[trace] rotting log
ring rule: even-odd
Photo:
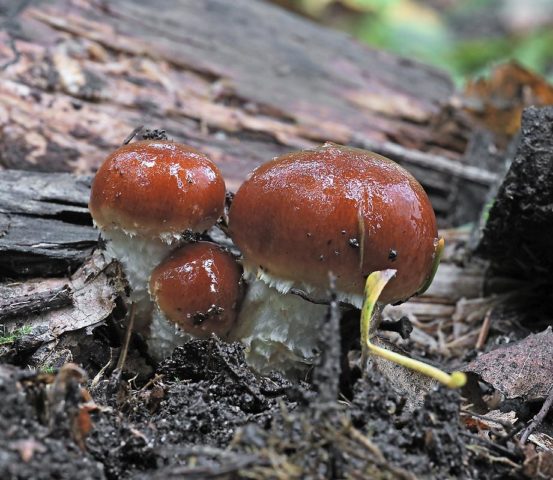
[[[473,211],[458,215],[454,207],[470,186],[481,200],[497,176],[493,168],[482,167],[464,154],[472,132],[472,127],[450,103],[455,89],[449,77],[437,69],[363,46],[345,35],[316,25],[260,0],[164,0],[157,2],[129,0],[100,1],[68,0],[26,1],[0,0],[0,12],[6,13],[0,39],[0,165],[6,168],[92,173],[110,149],[116,148],[137,125],[166,129],[170,138],[189,143],[208,153],[220,165],[230,189],[234,191],[252,168],[279,154],[327,141],[366,147],[389,156],[408,167],[427,189],[443,226],[452,221],[472,219]]]
[[[90,177],[79,177],[66,173],[45,173],[10,170],[0,171],[0,279],[66,274],[76,269],[91,253],[98,240],[98,233],[92,226],[92,220],[87,207],[90,189]]]

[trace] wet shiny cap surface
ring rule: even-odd
[[[161,263],[153,272],[150,279],[150,291],[152,298],[168,319],[176,324],[185,332],[198,337],[207,337],[214,333],[221,338],[225,337],[235,323],[242,293],[241,280],[241,268],[231,254],[221,249],[218,245],[208,242],[199,242],[183,246]]]
[[[108,157],[99,169],[93,182],[89,207],[94,220],[99,227],[121,229],[128,233],[154,237],[162,235],[178,234],[188,229],[198,233],[207,229],[222,215],[225,195],[225,184],[219,169],[211,162],[207,156],[189,146],[169,141],[139,141],[119,148]]]
[[[331,144],[315,149],[291,153],[277,158],[257,168],[236,194],[230,212],[230,234],[244,256],[246,268],[263,272],[270,277],[306,284],[323,290],[328,284],[328,272],[332,271],[337,277],[337,289],[348,294],[362,295],[365,279],[373,271],[392,268],[397,270],[397,275],[384,290],[381,300],[387,302],[404,300],[415,294],[424,284],[431,272],[438,240],[435,215],[426,193],[412,175],[393,161],[368,151]]]

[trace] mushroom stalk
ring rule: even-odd
[[[106,240],[106,253],[109,258],[117,259],[123,266],[129,285],[132,290],[129,298],[133,301],[137,301],[146,296],[149,296],[147,287],[151,273],[156,266],[171,252],[178,246],[178,242],[168,243],[159,238],[148,239],[137,236],[132,236],[118,230],[104,231],[101,236]]]
[[[239,315],[235,330],[231,333],[231,337],[242,342],[246,347],[246,359],[249,364],[262,373],[267,373],[272,370],[280,370],[292,377],[300,377],[312,363],[318,353],[317,344],[319,327],[324,320],[328,306],[310,302],[297,295],[289,293],[282,293],[261,280],[255,279],[250,284]]]
[[[120,230],[103,230],[102,236],[106,242],[105,254],[110,259],[115,259],[120,262],[131,290],[129,300],[135,307],[135,312],[137,329],[140,330],[150,317],[153,307],[148,290],[149,277],[154,268],[176,247],[175,243],[169,244],[159,238],[149,239],[138,236],[131,236]]]
[[[153,311],[151,315],[150,334],[147,339],[148,351],[152,358],[156,361],[160,361],[167,357],[178,346],[183,345],[194,338],[194,336],[184,332],[175,324],[169,321],[164,313],[157,306],[153,306]]]

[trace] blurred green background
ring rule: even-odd
[[[488,69],[501,62],[513,59],[553,81],[553,0],[431,0],[427,1],[409,0],[272,0],[278,4],[325,25],[345,31],[369,45],[438,66],[448,71],[458,85],[462,85],[466,79],[486,73]]]

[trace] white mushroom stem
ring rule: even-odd
[[[149,321],[153,307],[148,289],[149,277],[154,268],[173,250],[178,246],[178,240],[172,236],[167,243],[168,238],[146,238],[130,235],[120,230],[102,230],[102,236],[106,242],[105,256],[109,259],[115,259],[120,262],[131,290],[129,302],[135,303],[136,329],[141,331]]]
[[[150,327],[150,334],[147,339],[148,351],[155,361],[160,361],[170,355],[175,348],[184,344],[194,338],[192,335],[184,332],[174,323],[169,321],[165,315],[157,306],[153,306],[152,319]]]
[[[233,339],[242,341],[246,346],[246,360],[254,368],[264,374],[272,370],[279,370],[291,375],[301,374],[311,364],[318,353],[317,349],[318,333],[325,317],[328,306],[313,303],[293,294],[284,294],[269,286],[262,280],[251,281],[238,318],[237,325],[231,335]]]

